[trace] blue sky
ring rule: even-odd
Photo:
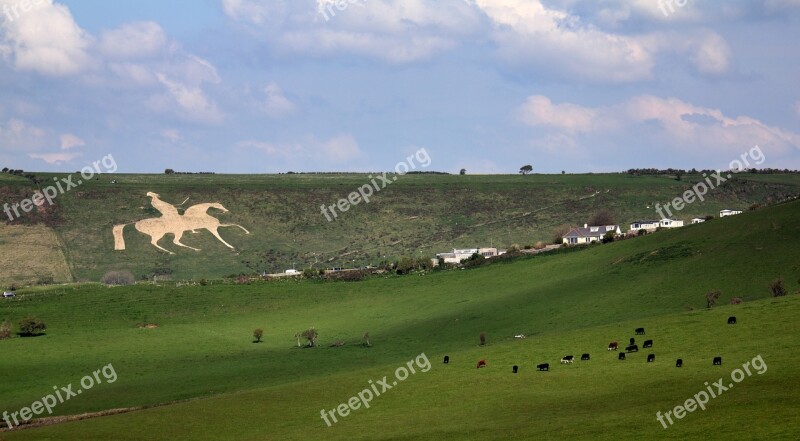
[[[681,1],[657,0],[289,0],[104,1],[0,0],[0,166],[42,171],[76,169],[112,153],[121,172],[212,171],[223,173],[271,173],[291,171],[386,171],[421,147],[433,158],[429,169],[454,173],[514,173],[525,163],[542,173],[619,171],[634,167],[723,168],[758,144],[767,159],[758,167],[800,168],[800,0]]]

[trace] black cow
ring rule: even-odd
[[[638,352],[638,346],[634,344],[635,345],[631,345],[627,347],[626,348],[626,352]]]
[[[737,323],[737,320],[735,316],[732,316],[728,318],[728,320],[727,324],[732,325]]]
[[[625,360],[626,358],[625,353],[621,353],[623,352],[619,353],[618,358],[620,360]]]
[[[681,368],[683,363],[683,360],[681,359],[677,359],[676,363],[676,367],[679,368]]]
[[[720,357],[714,357],[713,361],[713,365],[721,365],[722,363],[722,358]]]
[[[572,355],[566,355],[561,359],[561,363],[564,364],[569,364],[573,363],[574,359],[574,356]]]
[[[646,340],[643,345],[643,348],[652,348],[653,344],[653,341],[651,340]]]
[[[542,364],[538,364],[537,366],[537,370],[542,371],[549,371],[549,365],[548,363],[544,363]]]
[[[582,361],[586,361],[590,360],[590,354],[586,353],[584,354],[582,354],[581,359]]]
[[[630,343],[628,344],[633,345],[635,344],[635,338],[630,338]]]
[[[444,356],[444,361],[443,359],[444,364],[449,364],[449,356],[445,355],[447,356]]]
[[[643,328],[636,328],[635,330],[635,334],[638,335],[644,335],[645,333],[645,329]]]
[[[655,360],[655,354],[652,354],[652,353],[647,356],[647,361],[648,363],[656,361]]]
[[[516,365],[515,364],[512,368],[512,372],[515,374],[518,373],[518,366]]]

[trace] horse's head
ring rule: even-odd
[[[214,208],[219,210],[223,212],[223,213],[227,213],[229,210],[226,209],[222,204],[218,203],[210,203],[212,204],[208,204],[208,208]]]
[[[156,193],[152,192],[147,192],[146,196],[153,198],[160,198],[160,195]]]

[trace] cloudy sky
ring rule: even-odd
[[[223,173],[272,173],[290,171],[386,171],[421,147],[432,157],[431,170],[476,173],[514,173],[525,163],[542,173],[618,171],[633,167],[722,168],[758,144],[767,158],[762,167],[800,168],[800,0],[326,0],[0,0],[0,166],[30,170],[74,170],[112,153],[121,172],[212,171]]]

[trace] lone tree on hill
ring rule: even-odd
[[[485,332],[481,332],[479,336],[480,340],[480,346],[484,346],[486,343],[486,336]]]
[[[532,165],[525,165],[521,167],[519,172],[523,175],[527,175],[528,173],[532,172],[533,168]]]
[[[721,297],[722,293],[721,291],[717,290],[714,290],[707,292],[705,296],[707,301],[707,308],[711,308],[716,304],[717,300]]]
[[[20,321],[19,324],[20,334],[24,336],[37,336],[45,333],[47,327],[45,323],[41,320],[37,318],[27,318]]]
[[[589,218],[588,223],[591,226],[599,226],[614,225],[614,219],[613,215],[609,210],[605,209],[601,209],[597,211]]]
[[[255,329],[253,333],[253,337],[255,338],[255,343],[260,343],[262,340],[263,334],[263,330],[259,328],[260,329]]]
[[[774,279],[771,283],[769,288],[771,293],[772,293],[773,297],[778,297],[787,295],[787,291],[784,285],[783,279],[779,276],[778,278]]]
[[[308,342],[307,346],[310,347],[315,347],[316,345],[316,341],[319,335],[315,328],[309,328],[309,329],[302,332],[302,337],[306,338]]]
[[[460,175],[465,175],[466,173],[466,169],[462,168],[460,171]]]

